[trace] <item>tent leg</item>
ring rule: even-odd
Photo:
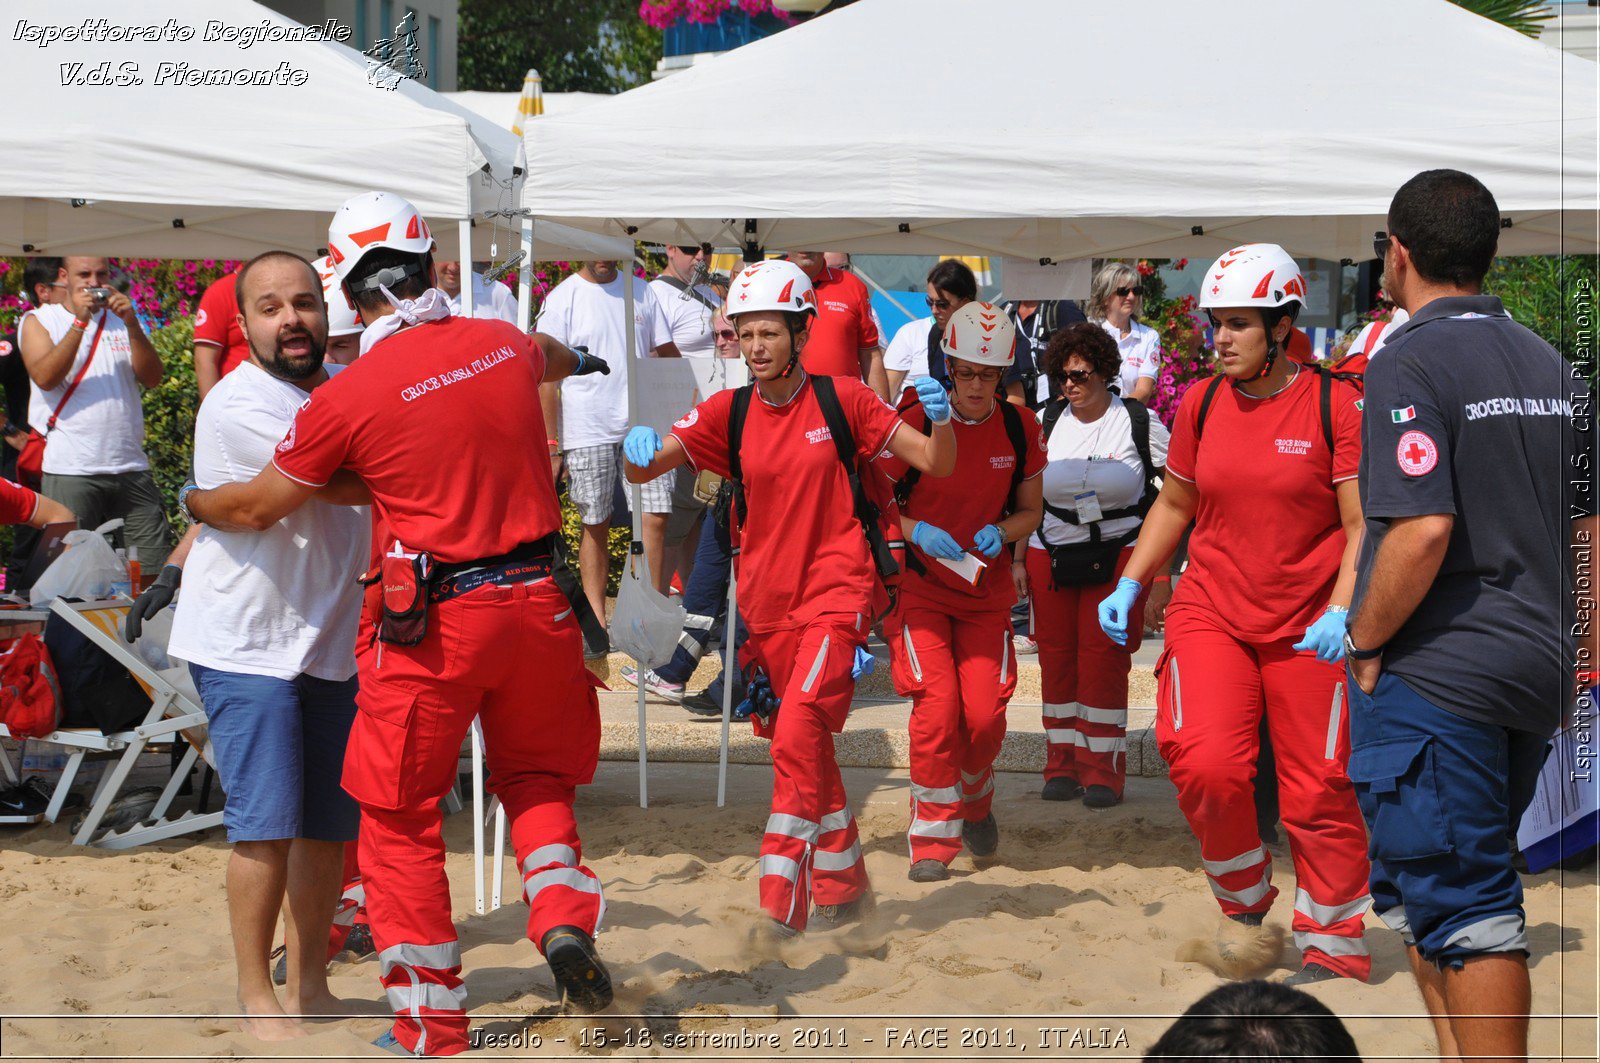
[[[632,256],[618,264],[623,271],[624,299],[623,307],[626,342],[624,369],[627,373],[628,410],[630,424],[637,424],[639,411],[636,375],[632,370],[637,348],[635,312],[635,279]],[[644,677],[641,673],[639,679],[637,705],[639,749],[639,791],[641,808],[648,808],[646,701]],[[643,525],[642,502],[642,485],[631,485],[631,537],[634,542],[642,542]],[[643,673],[642,662],[635,662]],[[646,563],[646,574],[650,574]]]
[[[724,686],[717,795],[717,808],[725,807],[734,682],[728,673],[730,666],[737,671],[738,665],[735,645],[737,606],[737,578],[730,565],[729,590],[727,601],[727,614],[723,644],[720,651],[724,657],[723,674]]]
[[[532,320],[532,294],[531,290],[533,271],[533,229],[534,223],[532,217],[522,217],[520,226],[521,248],[523,256],[522,263],[519,273],[518,296],[518,328],[525,332],[531,330]]]
[[[458,222],[460,261],[461,293],[461,316],[468,318],[474,317],[475,310],[473,284],[471,234],[472,223],[470,219],[463,219]]]

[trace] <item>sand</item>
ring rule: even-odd
[[[614,1013],[596,1021],[559,1017],[548,971],[523,933],[525,908],[516,903],[481,917],[473,913],[469,816],[449,817],[446,834],[473,1024],[489,1041],[481,1054],[497,1058],[716,1056],[728,1058],[1137,1058],[1176,1014],[1221,981],[1204,968],[1172,958],[1181,942],[1211,929],[1217,915],[1167,779],[1133,779],[1125,805],[1106,812],[1038,801],[1036,775],[1002,774],[996,786],[1002,860],[981,870],[962,856],[945,883],[913,884],[905,876],[906,775],[900,770],[847,769],[878,906],[861,928],[813,934],[775,956],[750,947],[746,934],[756,921],[755,846],[767,809],[768,768],[734,766],[727,809],[715,809],[713,765],[656,765],[651,809],[637,808],[635,766],[608,762],[581,798],[579,813],[587,861],[605,881],[609,908],[600,945],[619,988]],[[222,883],[227,847],[216,835],[119,852],[71,847],[61,826],[6,830],[0,837],[1,1054],[43,1057],[387,1057],[366,1043],[385,1029],[373,960],[335,967],[331,986],[361,1017],[308,1025],[310,1036],[287,1045],[264,1045],[235,1029],[232,964]],[[1596,881],[1593,870],[1527,879],[1535,1014],[1588,1019],[1535,1018],[1532,1039],[1539,1058],[1596,1058]],[[1430,1058],[1435,1047],[1397,937],[1369,919],[1375,966],[1372,984],[1318,984],[1311,991],[1347,1020],[1366,1058]],[[1275,882],[1286,891],[1269,920],[1287,928],[1293,871],[1280,851]],[[1274,977],[1288,973],[1294,954],[1286,948]],[[712,1035],[734,1038],[732,1047],[713,1047]]]

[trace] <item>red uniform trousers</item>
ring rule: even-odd
[[[1128,621],[1129,645],[1119,647],[1100,629],[1097,605],[1112,592],[1132,552],[1132,547],[1123,549],[1113,580],[1102,584],[1060,587],[1053,586],[1048,552],[1030,546],[1026,561],[1042,684],[1043,724],[1047,739],[1046,779],[1069,777],[1084,785],[1108,786],[1120,799],[1126,775],[1126,725],[1131,657],[1141,643],[1147,590],[1140,594]]]
[[[954,614],[919,599],[902,589],[899,608],[885,623],[896,690],[914,702],[909,723],[911,796],[911,821],[908,838],[911,861],[933,858],[948,865],[962,849],[962,822],[983,820],[990,813],[993,793],[993,763],[1006,733],[1006,705],[1017,684],[1009,611]]]
[[[1194,608],[1168,612],[1166,624],[1167,648],[1158,664],[1157,738],[1187,820],[1198,840],[1209,884],[1225,915],[1268,911],[1279,890],[1271,884],[1271,858],[1259,838],[1253,796],[1260,719],[1264,711],[1277,763],[1282,811],[1297,880],[1292,932],[1304,958],[1363,981],[1370,973],[1370,957],[1363,936],[1363,916],[1370,905],[1366,832],[1346,769],[1349,757],[1343,669],[1292,649],[1294,637],[1267,643],[1249,643],[1232,636],[1217,617]]]
[[[868,887],[856,822],[851,814],[835,755],[833,735],[843,729],[856,685],[852,673],[856,648],[865,644],[870,621],[858,614],[828,614],[804,628],[750,634],[745,653],[758,662],[780,699],[780,707],[769,729],[753,718],[758,735],[770,738],[774,777],[771,810],[761,845],[759,892],[762,908],[772,918],[798,931],[806,928],[810,904],[837,905],[857,899]]]
[[[381,978],[396,1017],[393,1033],[402,1046],[419,1054],[452,1055],[469,1047],[459,944],[453,924],[439,803],[455,782],[460,748],[475,715],[481,719],[490,774],[487,785],[505,807],[530,909],[526,933],[536,944],[556,925],[572,925],[594,934],[605,911],[600,882],[580,861],[581,847],[572,810],[575,786],[590,782],[598,759],[599,721],[593,678],[583,666],[581,635],[568,603],[551,579],[532,584],[487,587],[429,608],[427,636],[415,647],[380,643],[360,655],[359,709],[345,759],[343,785],[361,804],[360,864]]]

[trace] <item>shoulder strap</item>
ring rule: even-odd
[[[1017,491],[1024,478],[1027,443],[1020,414],[1009,400],[1000,397],[999,401],[1000,411],[1006,432],[1015,453],[1015,460],[1006,505],[1007,515],[1015,511]]]
[[[894,496],[897,505],[902,507],[906,505],[922,474],[920,469],[912,467],[895,483]],[[903,396],[897,408],[897,413],[905,413],[914,405],[920,407],[920,401],[912,392],[910,397]],[[922,424],[919,430],[925,435],[931,435],[932,422],[924,412]]]
[[[1221,387],[1225,381],[1225,377],[1219,374],[1210,381],[1204,394],[1197,415],[1195,433],[1196,444],[1200,440],[1209,411]]]
[[[714,311],[719,309],[716,303],[709,299],[696,289],[690,287],[684,282],[668,274],[664,273],[654,279],[661,281],[681,293],[686,297],[695,300],[703,306]]]
[[[740,458],[743,429],[752,399],[754,384],[749,384],[735,390],[730,411],[728,431],[728,466],[730,470],[729,480],[733,487],[736,523],[742,528],[747,519],[748,511],[743,488],[741,462]]]
[[[810,380],[840,460],[844,467],[851,492],[854,511],[864,533],[878,573],[886,579],[899,573],[899,567],[879,524],[880,512],[867,496],[860,477],[854,436],[839,400],[832,377],[811,375]]]
[[[1361,352],[1363,356],[1369,357],[1389,322],[1375,320]]]
[[[1047,444],[1055,426],[1067,406],[1066,402],[1058,397],[1050,400],[1043,409],[1041,420],[1041,433]]]
[[[1138,505],[1141,515],[1149,509],[1157,492],[1155,485],[1156,472],[1150,449],[1150,415],[1147,407],[1137,400],[1125,397],[1122,402],[1129,415],[1132,437],[1144,471],[1144,491]]]
[[[49,418],[43,434],[47,435],[55,427],[62,412],[83,380],[92,364],[105,328],[106,311],[102,311],[97,323],[96,332],[87,357]]]
[[[1325,442],[1331,458],[1334,448],[1331,402],[1334,379],[1334,374],[1323,369],[1319,366],[1313,366],[1313,370],[1319,375],[1319,407],[1321,424]]]

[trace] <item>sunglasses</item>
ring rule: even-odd
[[[1397,234],[1393,234],[1383,231],[1378,231],[1374,233],[1373,247],[1375,257],[1381,260],[1385,260],[1392,240],[1400,239]]]
[[[964,367],[952,370],[950,376],[957,382],[966,383],[977,380],[989,383],[998,383],[1002,379],[1003,371],[999,369],[973,370]]]
[[[1081,385],[1094,378],[1095,374],[1089,370],[1083,370],[1068,370],[1063,373],[1063,377],[1068,381],[1074,384]]]
[[[675,245],[677,250],[681,253],[688,256],[695,256],[700,254],[702,249],[699,245],[686,246],[679,246]]]
[[[720,341],[725,341],[732,342],[738,339],[737,333],[732,330],[718,330],[715,334],[716,339]]]
[[[1114,290],[1118,297],[1125,297],[1131,294],[1142,297],[1146,290],[1140,285],[1136,285],[1129,287],[1120,287]]]
[[[953,305],[950,300],[942,299],[936,299],[925,296],[926,305],[931,309],[936,309],[941,310],[948,309]]]

